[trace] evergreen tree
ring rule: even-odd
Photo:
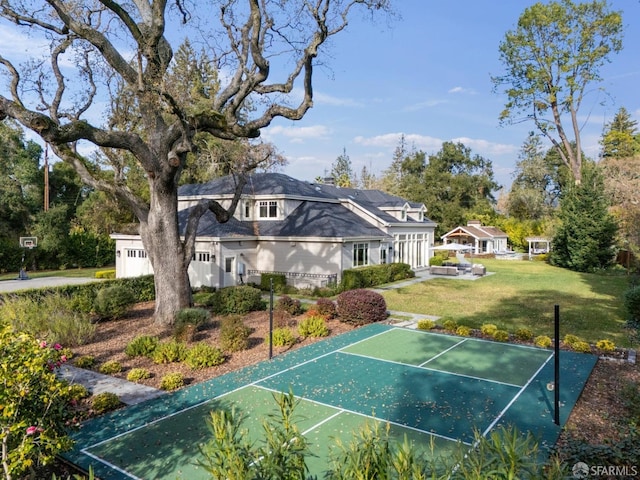
[[[614,244],[618,227],[613,216],[608,211],[609,204],[605,196],[603,178],[598,168],[592,164],[585,164],[583,171],[583,180],[580,185],[571,184],[566,187],[562,194],[558,216],[559,224],[552,242],[553,247],[549,259],[552,264],[558,266],[581,272],[590,272],[610,266],[614,260]]]
[[[346,152],[346,148],[344,147],[342,155],[338,156],[336,160],[332,165],[330,176],[332,176],[336,185],[342,187],[353,187],[357,183],[353,171],[351,161]]]
[[[619,158],[632,157],[640,152],[640,137],[637,133],[637,121],[633,120],[625,108],[621,107],[616,114],[613,119],[606,127],[605,131],[601,140],[601,144],[603,148],[602,155],[603,158]]]

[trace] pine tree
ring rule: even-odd
[[[637,133],[637,121],[633,120],[625,108],[621,107],[616,114],[613,119],[607,126],[602,138],[601,143],[603,148],[602,155],[603,158],[620,158],[631,157],[640,152],[640,137]]]
[[[611,265],[614,259],[614,243],[618,227],[613,216],[608,211],[609,205],[604,193],[603,177],[595,165],[584,166],[583,173],[583,181],[578,185],[568,185],[562,195],[558,217],[560,223],[552,242],[553,247],[550,256],[550,262],[554,265],[582,272],[589,272],[605,268]]]

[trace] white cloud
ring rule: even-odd
[[[365,146],[381,148],[380,147],[392,149],[398,146],[400,140],[403,134],[408,146],[414,146],[417,148],[430,152],[439,149],[442,144],[442,140],[437,138],[418,134],[404,134],[401,132],[396,133],[391,133],[370,137],[359,136],[354,138],[354,143]]]
[[[337,97],[327,94],[322,93],[314,92],[314,104],[318,105],[322,104],[325,105],[343,107],[362,107],[365,105],[363,102],[357,101],[353,99],[347,98],[341,98]]]
[[[324,125],[312,125],[314,126],[297,127],[277,126],[273,126],[263,130],[260,136],[267,141],[273,141],[275,137],[283,137],[294,143],[302,143],[307,140],[328,138],[331,133],[331,129]]]
[[[420,102],[404,107],[403,110],[405,112],[412,112],[429,108],[435,107],[435,106],[447,103],[447,100],[425,100],[427,101]]]
[[[482,155],[499,155],[512,154],[517,152],[519,147],[514,145],[491,142],[483,139],[474,139],[466,137],[460,137],[451,139],[452,142],[459,142],[472,149],[475,153],[479,153]]]
[[[476,93],[477,92],[473,89],[465,88],[460,86],[456,86],[447,91],[449,92],[447,93],[454,94],[464,94],[475,95]]]

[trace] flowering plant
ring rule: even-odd
[[[72,389],[67,383],[58,379],[55,372],[67,360],[59,343],[51,346],[44,341],[39,341],[27,334],[16,332],[11,326],[0,323],[0,386],[0,438],[4,478],[8,480],[18,477],[37,466],[51,462],[57,453],[70,449],[73,443],[64,430],[68,402],[71,398]]]

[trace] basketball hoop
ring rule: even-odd
[[[20,237],[20,246],[23,248],[27,249],[27,248],[31,250],[32,249],[36,247],[37,247],[37,237]]]

